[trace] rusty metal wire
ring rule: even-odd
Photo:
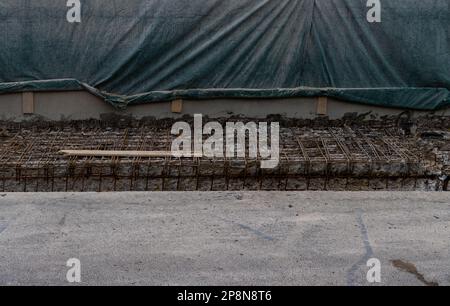
[[[341,127],[313,128],[309,127],[287,127],[281,129],[279,168],[269,170],[259,169],[260,159],[242,158],[148,158],[66,157],[57,152],[63,149],[96,150],[149,150],[157,151],[170,150],[173,138],[168,128],[149,125],[136,127],[108,128],[87,125],[77,128],[62,125],[35,129],[18,128],[8,137],[0,138],[0,191],[90,191],[205,190],[374,190],[393,189],[406,190],[439,189],[437,177],[440,172],[434,160],[422,155],[414,138],[405,137],[397,128]]]

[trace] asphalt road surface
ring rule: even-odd
[[[0,194],[0,285],[74,285],[67,281],[67,261],[73,257],[81,261],[81,285],[351,285],[450,285],[450,193],[408,193],[386,192],[361,193],[341,192],[305,192],[293,193],[271,192],[184,192],[180,193],[107,193]],[[381,284],[367,282],[367,262],[374,258],[380,261]]]

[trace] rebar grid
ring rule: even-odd
[[[261,158],[173,158],[66,157],[58,152],[62,150],[119,150],[142,151],[170,151],[174,136],[170,134],[170,127],[148,126],[130,126],[121,128],[83,127],[79,129],[70,126],[52,127],[44,129],[18,129],[8,137],[0,138],[0,191],[113,191],[184,190],[372,190],[395,189],[407,190],[440,189],[437,176],[441,173],[434,160],[427,157],[417,145],[416,138],[407,138],[399,128],[341,127],[312,128],[308,127],[285,127],[280,130],[280,163],[276,169],[260,169]]]

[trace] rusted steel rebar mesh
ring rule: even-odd
[[[76,150],[124,150],[159,151],[170,150],[174,136],[170,134],[171,122],[166,121],[118,122],[85,121],[75,122],[21,124],[6,122],[0,123],[0,192],[70,191],[120,191],[269,190],[444,190],[448,189],[449,151],[448,128],[407,125],[406,128],[395,121],[388,121],[359,123],[342,121],[336,122],[283,122],[280,134],[280,165],[274,169],[260,169],[260,159],[242,158],[149,158],[85,157],[67,157],[58,152],[63,149]],[[420,129],[433,132],[425,135]]]

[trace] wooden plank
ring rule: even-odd
[[[23,114],[34,114],[34,93],[32,92],[25,92],[23,93],[22,94],[22,108]]]
[[[328,115],[328,98],[326,97],[319,97],[317,103],[317,115]]]
[[[172,101],[171,106],[171,112],[174,113],[181,113],[183,109],[183,100],[179,99]]]
[[[172,157],[172,152],[168,151],[118,151],[96,150],[62,150],[58,152],[70,156],[94,157]]]

